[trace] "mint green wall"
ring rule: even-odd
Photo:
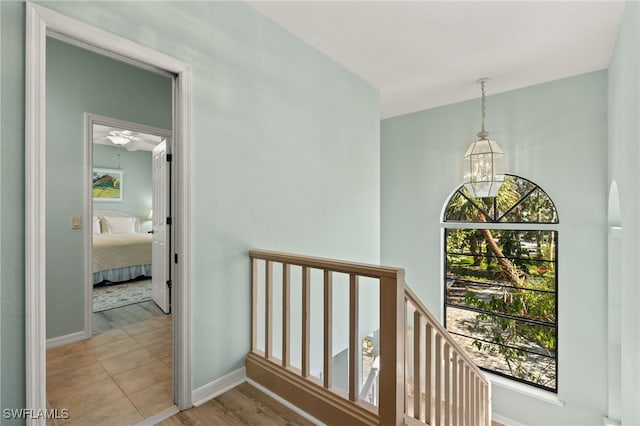
[[[542,187],[556,203],[559,214],[559,358],[558,398],[566,404],[563,408],[497,386],[493,387],[494,412],[529,425],[600,425],[606,410],[606,344],[606,242],[607,72],[601,71],[489,96],[487,100],[487,128],[492,136],[506,152],[509,172],[531,179]],[[383,263],[406,267],[407,281],[436,315],[442,314],[441,225],[441,210],[448,197],[461,181],[461,158],[480,128],[480,103],[478,99],[383,120],[381,127],[381,257]]]
[[[619,415],[623,425],[640,425],[640,326],[640,290],[638,286],[640,275],[638,268],[640,253],[638,246],[640,239],[639,219],[640,215],[640,202],[638,192],[640,181],[640,151],[638,145],[638,136],[640,132],[640,3],[633,1],[627,1],[625,7],[623,20],[609,70],[609,160],[608,175],[609,183],[615,180],[618,186],[620,202],[621,236],[621,256],[616,265],[615,259],[610,259],[610,267],[620,267],[619,310],[612,312],[620,326],[619,332],[621,340],[616,343],[614,335],[610,343],[617,345],[618,353],[614,352],[616,359],[612,362],[621,366],[620,389],[615,389],[622,397]]]
[[[193,234],[192,238],[193,328],[193,384],[199,387],[243,365],[250,341],[250,285],[248,250],[254,247],[373,262],[379,258],[379,97],[375,89],[242,2],[45,2],[47,6],[168,54],[193,65]]]
[[[70,215],[83,215],[84,207],[84,112],[96,114],[167,129],[171,129],[172,111],[172,83],[170,79],[53,39],[47,39],[47,156],[46,164],[47,182],[47,223],[47,338],[62,336],[84,330],[84,293],[83,232],[70,229]],[[84,218],[84,226],[91,226],[90,218]]]
[[[1,408],[18,408],[24,406],[25,394],[25,358],[24,354],[25,340],[24,298],[25,294],[24,247],[24,62],[24,27],[25,15],[23,2],[4,2],[0,3],[1,22],[0,29],[1,54],[0,91],[1,95],[0,146],[0,312],[0,385]],[[0,418],[2,425],[20,423]]]
[[[117,147],[94,144],[93,149],[93,161],[94,167],[103,168],[117,168],[119,165],[124,172],[124,200],[120,202],[106,202],[102,201],[93,203],[94,210],[114,210],[137,216],[140,220],[142,233],[150,230],[150,222],[147,218],[152,205],[152,155],[150,151],[128,151],[122,148],[120,150],[120,165],[117,159]]]
[[[255,247],[378,263],[380,246],[379,241],[379,95],[375,89],[242,2],[48,2],[44,5],[150,47],[193,65],[193,154],[192,255],[193,381],[195,389],[242,366],[250,345],[250,283],[248,250]],[[19,324],[3,324],[3,387],[13,391],[5,371],[22,385],[23,361],[24,270],[22,256],[3,252],[2,264],[15,259],[16,287],[3,288],[3,318],[15,310]],[[2,158],[3,188],[2,226],[12,227],[17,236],[6,241],[12,249],[23,247],[23,145],[21,133],[9,142],[14,153]],[[2,63],[3,79],[21,103],[23,96],[23,59],[16,64]],[[23,4],[17,7],[14,24],[2,28],[3,41],[15,24],[15,33],[21,36],[10,45],[18,57],[24,49]],[[21,107],[9,123],[22,131],[24,116]],[[18,200],[15,206],[5,207],[5,200]],[[12,347],[5,351],[5,333]],[[6,177],[13,183],[5,188]]]

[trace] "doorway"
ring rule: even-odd
[[[173,331],[173,399],[178,408],[185,409],[191,407],[191,377],[190,268],[190,251],[188,242],[190,234],[190,136],[191,72],[189,65],[152,50],[36,4],[26,3],[27,14],[26,117],[26,211],[27,215],[26,236],[26,409],[46,410],[46,317],[46,268],[47,258],[45,233],[47,228],[46,204],[47,192],[46,156],[46,125],[45,115],[46,71],[46,37],[50,36],[148,70],[157,70],[172,75],[173,91],[174,153],[172,191],[175,195],[170,211],[173,224],[171,231],[172,253],[175,257],[169,277],[175,288],[172,304],[174,322]],[[44,424],[44,419],[29,419],[27,424]],[[180,254],[180,264],[176,261]]]
[[[167,291],[170,237],[166,239],[170,180],[166,158],[167,144],[170,149],[172,131],[148,125],[155,124],[172,128],[172,79],[49,37],[47,41],[47,108],[49,125],[47,129],[47,226],[47,342],[66,343],[63,338],[84,325],[86,341],[47,349],[47,399],[50,406],[68,408],[70,419],[82,423],[100,424],[113,410],[103,411],[103,406],[113,402],[130,420],[139,421],[173,405],[172,384],[172,324]],[[85,113],[86,110],[144,121],[144,124]],[[149,219],[152,209],[157,212],[154,227]],[[81,304],[81,287],[88,298]],[[84,266],[84,280],[82,259],[90,259]],[[155,302],[146,302],[156,293]],[[93,324],[82,324],[82,317]],[[70,216],[70,226],[64,226]]]
[[[110,329],[115,321],[109,318],[109,310],[151,300],[165,314],[171,314],[171,266],[170,259],[171,234],[166,220],[171,204],[170,188],[171,176],[170,162],[172,147],[172,131],[92,114],[85,114],[85,139],[87,170],[85,182],[85,192],[91,195],[86,197],[85,216],[91,218],[92,226],[85,228],[86,256],[85,272],[87,287],[85,309],[91,315],[85,315],[85,338]]]

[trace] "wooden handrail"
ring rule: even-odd
[[[425,424],[434,425],[463,423],[467,424],[490,425],[490,383],[467,354],[405,283],[404,269],[262,250],[251,250],[252,280],[252,347],[246,361],[247,376],[278,394],[328,424],[373,425]],[[359,277],[375,278],[379,283],[379,363],[377,373],[368,378],[367,389],[372,385],[371,380],[377,380],[378,397],[375,406],[363,400],[357,370],[359,366],[357,355],[361,350],[360,332],[358,328]],[[349,275],[348,389],[344,392],[332,387],[333,348],[333,336],[333,273],[340,273]],[[312,376],[310,363],[311,269],[322,271],[322,302],[323,329],[321,333],[323,345],[322,380]],[[299,303],[292,299],[292,265],[301,267],[300,281],[301,327],[299,346],[301,350],[301,370],[291,366],[291,303]],[[273,356],[273,336],[281,335],[273,330],[273,276],[275,263],[282,265],[282,360]],[[259,288],[263,279],[264,317],[259,320],[257,315]],[[258,330],[264,330],[264,351],[258,348]],[[413,315],[413,329],[408,328],[406,322],[408,312]],[[258,275],[259,263],[264,265],[264,271]],[[413,400],[412,413],[409,409],[410,393]],[[412,341],[413,353],[408,350]]]
[[[413,316],[413,327],[406,327],[405,336],[405,363],[406,399],[407,403],[403,420],[409,424],[426,424],[435,426],[457,424],[484,426],[490,426],[490,383],[464,350],[429,311],[409,287],[405,284],[404,289],[406,308],[406,315]],[[422,360],[426,371],[422,372]],[[424,330],[425,340],[423,344],[422,335]],[[414,351],[409,350],[412,342]]]
[[[403,269],[360,263],[356,263],[318,257],[313,257],[272,251],[260,250],[250,250],[250,258],[292,265],[327,270],[340,273],[353,274],[365,277],[380,278],[384,277],[389,278],[396,278],[403,274]]]

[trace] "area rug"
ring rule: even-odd
[[[150,279],[146,279],[119,284],[114,284],[94,287],[93,292],[93,312],[97,312],[142,302],[147,301],[152,299],[152,285]]]

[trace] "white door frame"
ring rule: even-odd
[[[95,124],[129,130],[140,133],[150,134],[166,138],[173,137],[172,131],[155,127],[89,113],[84,113],[84,160],[85,164],[84,183],[84,225],[83,233],[85,247],[84,254],[85,297],[84,308],[84,338],[91,338],[93,330],[92,324],[93,298],[93,243],[93,233],[90,225],[93,215],[93,204],[91,195],[93,160],[93,128]],[[168,146],[167,152],[172,153],[173,140]],[[166,192],[169,193],[170,188],[166,187]],[[169,258],[164,260],[168,262]]]
[[[171,57],[39,5],[26,2],[26,87],[25,98],[26,108],[25,145],[26,171],[25,194],[25,226],[26,358],[26,409],[46,410],[46,263],[45,221],[46,217],[46,135],[46,35],[74,41],[78,44],[96,49],[103,54],[150,69],[156,69],[174,74],[173,113],[175,146],[173,168],[174,176],[172,216],[175,225],[171,227],[175,253],[179,255],[179,262],[171,269],[175,290],[173,340],[174,401],[181,410],[191,407],[192,384],[191,371],[191,317],[190,246],[191,228],[190,217],[191,195],[191,135],[192,73],[190,65]],[[45,425],[44,417],[27,419],[27,425]]]

